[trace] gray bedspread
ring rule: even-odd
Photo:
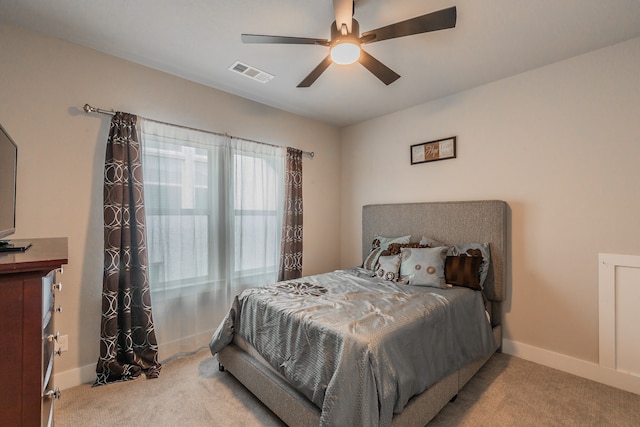
[[[363,269],[353,268],[247,290],[236,297],[231,309],[212,337],[209,348],[214,355],[232,341],[234,333],[241,335],[278,371],[297,389],[321,409],[321,426],[389,426],[394,413],[401,411],[411,397],[423,391],[443,377],[471,361],[489,354],[496,348],[480,292],[458,287],[442,289],[404,285],[369,277]]]

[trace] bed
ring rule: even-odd
[[[344,420],[361,425],[425,425],[449,402],[501,345],[502,337],[501,319],[506,279],[506,261],[508,250],[507,228],[508,206],[504,201],[466,201],[373,205],[364,206],[362,213],[362,249],[365,262],[372,252],[372,244],[378,236],[411,236],[409,241],[416,243],[420,240],[432,248],[419,251],[434,251],[442,245],[466,248],[468,244],[483,244],[490,248],[490,262],[486,265],[482,292],[456,286],[446,289],[398,284],[383,277],[372,278],[375,283],[361,285],[359,276],[366,276],[366,270],[357,268],[275,284],[272,288],[253,291],[256,297],[236,299],[226,319],[218,328],[210,344],[212,354],[217,354],[219,363],[289,426],[345,425]],[[264,313],[275,311],[282,295],[304,291],[300,301],[312,301],[310,312],[321,313],[330,304],[336,305],[339,300],[330,298],[342,285],[341,279],[368,294],[382,290],[390,292],[386,298],[408,301],[411,306],[425,291],[437,301],[422,310],[440,313],[443,308],[445,298],[467,299],[480,308],[489,320],[480,321],[458,320],[446,327],[447,334],[453,336],[456,324],[477,323],[476,335],[488,335],[469,348],[457,348],[469,341],[468,337],[451,338],[457,345],[444,348],[445,362],[438,360],[407,369],[402,352],[388,349],[404,347],[409,328],[422,327],[421,336],[436,328],[425,327],[426,323],[396,328],[390,312],[379,306],[373,307],[374,317],[390,333],[370,335],[375,345],[358,335],[338,342],[322,340],[340,350],[329,354],[340,354],[341,358],[318,356],[312,346],[302,352],[314,360],[289,360],[289,342],[279,341],[281,336],[290,335],[292,314],[301,311],[288,309],[276,329],[279,333],[261,341],[272,320],[264,321]],[[413,389],[406,389],[386,377],[411,377]],[[357,397],[357,404],[348,404],[336,409],[331,402],[349,398],[349,393]],[[344,313],[337,311],[323,315],[336,325],[346,323],[338,318]],[[329,370],[330,382],[317,383],[316,372]],[[277,342],[275,350],[276,356],[267,352],[268,343]],[[418,349],[405,352],[420,354],[426,351],[427,343]],[[350,290],[350,301],[360,300],[360,294]],[[404,260],[413,249],[404,248],[400,250]],[[345,414],[345,406],[354,408],[355,414]],[[239,321],[240,314],[251,310],[244,321]],[[440,325],[441,320],[419,320]],[[353,363],[354,373],[350,373],[346,363]],[[228,335],[235,327],[239,333]],[[465,358],[458,357],[457,351],[465,354]],[[306,339],[311,346],[317,341]],[[421,390],[409,396],[410,390]],[[429,379],[412,381],[423,376]],[[251,332],[250,323],[254,325],[255,332]],[[308,385],[309,376],[315,383]],[[355,324],[367,323],[360,319]],[[396,317],[404,319],[402,312]],[[436,314],[442,318],[452,316]],[[226,329],[226,339],[221,338]]]

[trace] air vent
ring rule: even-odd
[[[243,75],[264,84],[270,81],[274,76],[258,69],[238,61],[228,68],[232,71]]]

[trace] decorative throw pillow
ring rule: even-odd
[[[423,235],[419,243],[419,244],[423,245],[426,247],[433,247],[446,246],[445,243],[436,240],[432,238]]]
[[[441,288],[447,288],[444,271],[444,265],[448,248],[444,246],[433,248],[401,248],[401,255],[400,278],[407,281],[408,285],[427,286]]]
[[[362,267],[368,270],[369,270],[373,271],[374,270],[379,258],[383,251],[383,249],[379,247],[372,249],[363,262],[363,263]]]
[[[409,243],[410,235],[398,237],[384,237],[379,235],[375,235],[372,243],[371,250],[363,262],[362,267],[368,270],[375,271],[378,259],[382,254],[383,251],[387,249],[390,244],[395,243]]]
[[[445,263],[445,275],[446,283],[454,285],[467,287],[476,290],[481,290],[479,269],[480,269],[483,258],[479,256],[457,255],[459,256],[447,256]]]
[[[484,284],[489,270],[490,262],[490,247],[489,243],[468,243],[464,244],[456,245],[450,247],[447,255],[454,256],[462,255],[475,256],[482,256],[482,262],[479,271],[479,283],[481,288],[484,288]]]
[[[401,259],[400,255],[392,255],[390,256],[380,256],[379,259],[378,268],[376,272],[377,277],[381,278],[385,280],[393,281],[397,281],[399,274]]]
[[[378,235],[375,235],[372,244],[372,249],[375,247],[379,247],[383,249],[387,249],[390,244],[395,243],[409,243],[411,235],[396,237],[386,237]]]
[[[390,243],[386,251],[388,255],[396,255],[400,254],[401,249],[404,248],[423,248],[428,247],[428,246],[420,244],[421,243]]]

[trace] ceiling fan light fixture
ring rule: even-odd
[[[360,44],[350,40],[348,40],[343,42],[337,43],[331,47],[330,53],[332,61],[336,64],[344,65],[348,65],[353,63],[359,60],[361,52]]]
[[[332,23],[331,30],[330,56],[333,63],[341,65],[349,65],[359,60],[361,55],[361,43],[358,37],[359,31],[359,24],[357,20],[353,19],[351,24],[352,30],[351,34],[347,30],[347,25],[343,24],[341,28],[337,27],[336,22]]]

